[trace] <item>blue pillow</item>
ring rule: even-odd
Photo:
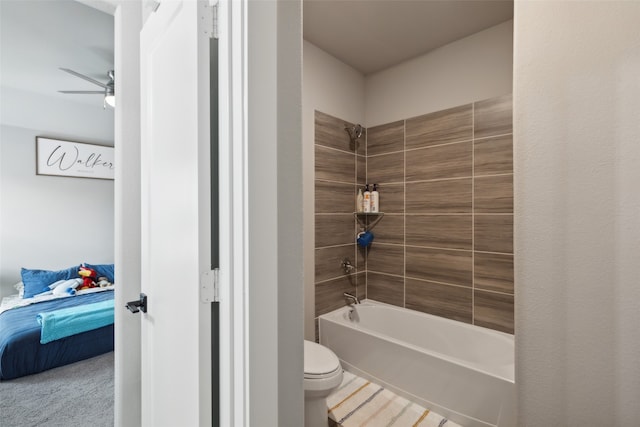
[[[107,277],[108,282],[114,283],[115,279],[114,274],[115,276],[114,269],[114,264],[107,264],[95,265],[84,263],[83,265],[88,268],[90,268],[96,271],[98,277]]]
[[[49,290],[48,286],[57,281],[62,280],[66,280],[79,277],[78,272],[80,265],[59,271],[39,270],[22,268],[21,271],[22,281],[24,284],[24,293],[23,298],[29,298],[46,291]]]

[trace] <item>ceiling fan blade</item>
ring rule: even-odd
[[[58,91],[59,93],[72,94],[100,94],[104,95],[105,93],[105,91],[77,91],[73,90],[69,91],[63,91]]]
[[[108,87],[106,85],[106,84],[84,75],[69,69],[65,68],[61,68],[59,69],[75,76],[90,82],[104,88]]]

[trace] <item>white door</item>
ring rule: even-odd
[[[142,170],[142,243],[141,289],[148,299],[148,311],[142,315],[141,341],[142,363],[142,425],[147,426],[211,426],[211,304],[203,301],[200,289],[200,277],[211,269],[209,80],[209,20],[205,2],[185,1],[162,1],[144,25],[141,35]]]

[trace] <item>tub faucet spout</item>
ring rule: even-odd
[[[348,305],[360,304],[360,301],[356,296],[346,292],[344,292],[343,295]]]

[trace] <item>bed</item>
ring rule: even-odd
[[[58,367],[102,354],[114,350],[114,329],[113,324],[52,341],[41,345],[41,326],[37,318],[38,314],[50,312],[61,309],[113,300],[114,294],[113,289],[99,291],[43,301],[24,306],[12,308],[0,314],[0,380],[8,380]]]

